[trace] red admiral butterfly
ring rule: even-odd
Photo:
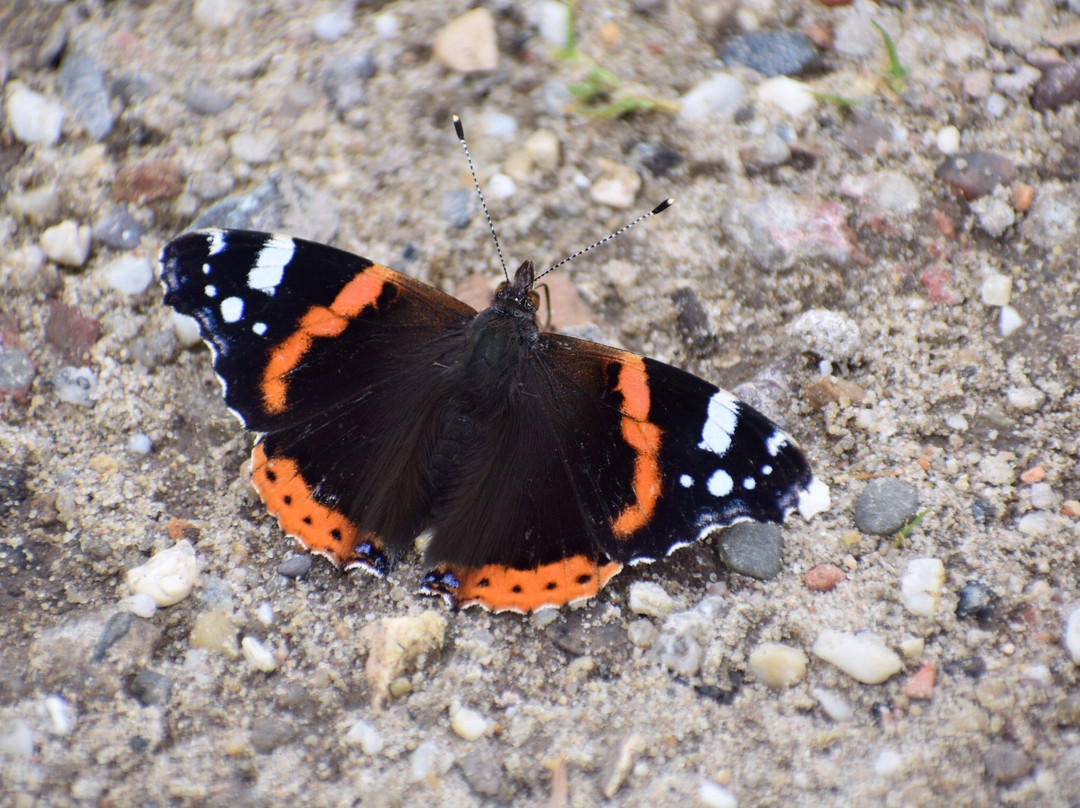
[[[828,487],[814,478],[804,455],[792,439],[764,416],[708,382],[651,358],[539,329],[534,264],[528,260],[496,291],[491,306],[481,312],[423,283],[345,251],[285,236],[233,230],[206,230],[185,234],[165,246],[161,258],[166,304],[198,321],[224,388],[225,402],[258,437],[253,452],[253,483],[284,531],[337,564],[385,575],[421,534],[427,534],[422,592],[445,595],[453,604],[525,612],[591,597],[625,564],[651,561],[738,520],[781,522],[797,507],[808,518],[828,507]]]

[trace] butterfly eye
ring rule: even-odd
[[[505,292],[509,288],[510,284],[508,281],[503,281],[498,285],[496,289],[495,294],[497,296]]]
[[[527,294],[527,303],[533,310],[537,310],[539,308],[540,300],[540,296],[538,292],[534,290],[530,290]]]

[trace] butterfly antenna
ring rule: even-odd
[[[604,238],[575,253],[555,264],[536,276],[534,283],[545,275],[589,251],[612,240],[651,216],[661,213],[674,203],[674,199],[668,198],[651,210],[625,225]]]
[[[467,161],[474,183],[475,188],[481,203],[506,279],[510,280],[507,268],[496,231],[483,194],[478,179],[464,133],[460,118],[455,113],[453,120],[455,131],[464,149]]]

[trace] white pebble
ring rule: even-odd
[[[1053,515],[1043,512],[1028,512],[1017,521],[1017,529],[1020,534],[1033,538],[1036,538],[1048,535],[1056,525],[1056,520]]]
[[[590,195],[594,201],[614,208],[623,209],[631,207],[634,203],[642,185],[641,177],[634,169],[602,158],[599,162],[605,173],[593,183],[590,189]]]
[[[241,640],[241,650],[245,659],[252,667],[261,672],[270,673],[278,669],[278,662],[272,650],[255,637],[248,635]]]
[[[1010,301],[1013,280],[1010,276],[995,272],[991,272],[984,279],[980,289],[981,299],[984,305],[991,306],[1006,306]]]
[[[506,174],[502,173],[496,173],[488,179],[487,187],[489,192],[489,196],[494,199],[507,199],[512,197],[517,192],[517,188],[516,184],[512,178]]]
[[[799,649],[773,642],[768,642],[760,645],[751,653],[748,662],[749,669],[754,676],[768,687],[776,689],[788,687],[802,681],[806,673],[808,662],[806,654]]]
[[[1008,337],[1024,325],[1025,321],[1016,309],[1010,305],[1006,305],[1001,308],[999,316],[999,332],[1002,337]]]
[[[659,583],[645,581],[634,582],[630,587],[628,604],[631,611],[637,614],[658,618],[665,618],[676,609],[677,603],[664,589]]]
[[[259,606],[256,613],[257,619],[265,626],[269,627],[274,622],[274,611],[272,606],[268,601],[264,601]]]
[[[103,279],[106,287],[128,295],[138,295],[145,291],[154,280],[154,272],[150,262],[146,257],[130,256],[125,256],[112,263],[103,272]]]
[[[951,155],[959,151],[960,145],[960,133],[956,126],[948,125],[937,132],[935,139],[937,148],[942,154]]]
[[[698,123],[709,119],[733,114],[741,103],[745,95],[745,89],[738,79],[728,73],[719,73],[697,84],[682,97],[678,117],[680,122],[685,125]]]
[[[1025,667],[1021,676],[1022,680],[1036,684],[1043,687],[1047,687],[1053,684],[1053,676],[1048,666],[1041,663],[1034,663]]]
[[[1045,402],[1047,396],[1040,389],[1030,386],[1023,387],[1010,387],[1006,393],[1006,398],[1010,406],[1022,412],[1032,412],[1040,409]]]
[[[1054,510],[1057,506],[1058,497],[1052,486],[1048,483],[1036,483],[1031,486],[1030,499],[1032,506],[1040,510]]]
[[[97,383],[95,375],[91,369],[86,367],[64,366],[51,376],[50,380],[52,384],[54,395],[61,401],[79,406],[89,407],[93,405],[97,398]]]
[[[16,718],[7,722],[0,730],[0,752],[7,758],[15,761],[28,759],[34,754],[34,734],[32,729],[24,720]]]
[[[53,695],[44,699],[42,706],[44,714],[48,721],[48,730],[51,735],[58,737],[66,736],[74,726],[76,718],[74,707],[62,697],[57,695]]]
[[[512,137],[517,131],[518,125],[513,117],[504,113],[490,110],[481,113],[476,119],[476,125],[479,131],[491,137],[506,138]]]
[[[430,776],[434,775],[438,770],[442,753],[437,744],[431,740],[425,740],[415,748],[410,759],[409,772],[409,782],[419,782],[427,780]]]
[[[350,31],[352,27],[352,4],[347,4],[334,11],[321,15],[316,18],[313,28],[316,37],[327,42],[334,42]]]
[[[494,16],[488,8],[479,7],[465,13],[447,23],[435,36],[433,44],[433,53],[436,59],[450,69],[462,73],[493,71],[498,65],[498,46],[496,25]]]
[[[737,808],[738,802],[734,794],[728,789],[723,786],[708,780],[703,780],[698,791],[698,804],[703,808]]]
[[[814,654],[857,680],[866,684],[880,684],[901,670],[902,664],[899,656],[875,637],[828,629],[819,635],[812,649]]]
[[[963,414],[953,414],[945,418],[946,425],[958,432],[966,432],[969,428],[969,424],[966,418]]]
[[[459,736],[468,741],[475,741],[484,735],[490,726],[486,717],[478,711],[455,704],[450,707],[449,711],[451,727]]]
[[[849,703],[841,696],[826,688],[814,688],[809,692],[818,702],[827,716],[833,721],[838,723],[850,720],[853,715],[853,710]]]
[[[561,147],[557,136],[549,130],[543,129],[538,129],[529,136],[524,142],[523,147],[526,153],[534,164],[542,169],[550,171],[556,169],[560,162]]]
[[[1009,103],[1006,98],[1000,94],[995,92],[988,97],[985,104],[987,112],[992,118],[1000,118],[1005,112]]]
[[[1076,607],[1069,615],[1065,623],[1064,641],[1065,645],[1074,664],[1080,666],[1080,607]]]
[[[152,597],[159,608],[171,606],[185,599],[192,591],[197,574],[197,561],[194,547],[188,540],[181,540],[171,547],[158,553],[144,564],[129,570],[126,576],[127,585],[134,594],[144,593]]]
[[[191,317],[174,311],[171,315],[171,323],[175,334],[179,342],[185,347],[192,347],[201,341],[201,335],[198,321]]]
[[[137,454],[144,455],[149,454],[152,450],[152,443],[150,438],[142,432],[130,435],[127,444],[128,451]]]
[[[784,76],[777,76],[761,83],[757,88],[757,98],[762,103],[771,104],[777,107],[789,116],[794,118],[802,115],[814,107],[817,102],[810,87],[803,83]]]
[[[79,225],[69,219],[46,229],[39,238],[39,243],[46,256],[57,264],[73,267],[82,267],[88,258],[91,244],[91,228],[87,225]]]
[[[373,19],[373,26],[376,34],[379,38],[389,40],[397,38],[401,30],[401,25],[397,16],[390,12],[386,12],[375,15]]]
[[[874,761],[874,773],[880,776],[889,776],[895,774],[901,770],[903,762],[902,756],[896,750],[882,750]]]
[[[120,605],[126,611],[138,617],[145,619],[149,619],[153,617],[157,610],[157,604],[152,596],[147,593],[143,592],[128,597],[121,600]]]
[[[20,85],[11,90],[7,99],[6,110],[7,120],[16,139],[27,144],[38,145],[53,145],[60,139],[64,110],[61,104]]]
[[[345,737],[346,743],[359,746],[366,755],[373,756],[377,755],[383,750],[385,743],[383,736],[374,725],[360,719],[351,726]]]
[[[552,0],[542,0],[529,8],[528,19],[535,26],[540,37],[556,48],[564,48],[568,45],[569,27],[569,6],[565,3]]]
[[[909,561],[906,571],[901,580],[901,596],[905,606],[910,613],[921,616],[930,616],[934,612],[945,581],[945,570],[943,562],[936,558],[916,558]]]
[[[260,164],[268,162],[276,154],[278,147],[278,138],[276,132],[269,131],[256,134],[245,132],[238,132],[232,135],[228,141],[230,152],[235,159],[250,164]]]
[[[221,30],[233,26],[237,19],[242,7],[242,0],[194,0],[192,7],[192,17],[199,26],[210,31]]]

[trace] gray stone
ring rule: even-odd
[[[917,514],[919,502],[917,489],[910,483],[892,477],[872,480],[857,498],[855,513],[855,524],[861,532],[872,535],[889,535],[899,530]]]
[[[819,62],[818,50],[803,32],[792,30],[772,31],[757,31],[733,37],[722,47],[721,56],[727,64],[737,64],[752,68],[768,77],[780,75],[795,76],[814,68]]]
[[[104,75],[94,58],[85,52],[73,51],[65,56],[59,72],[58,82],[64,101],[87,133],[93,140],[101,140],[112,131],[115,119],[110,107],[110,98],[106,88]]]
[[[777,576],[783,568],[783,542],[782,531],[778,525],[747,521],[738,523],[722,531],[717,541],[717,548],[725,564],[736,572],[762,580],[768,580]]]

